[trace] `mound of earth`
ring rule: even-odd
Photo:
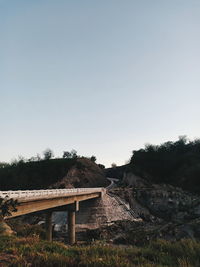
[[[106,187],[109,183],[107,180],[103,170],[96,164],[90,160],[86,158],[81,158],[76,160],[75,164],[70,168],[65,176],[57,182],[52,185],[51,188],[78,188],[84,187],[88,188],[95,187]]]

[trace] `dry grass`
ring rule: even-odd
[[[84,267],[116,267],[114,266],[127,267],[137,266],[144,267],[177,267],[175,266],[184,267],[200,267],[200,243],[190,240],[185,240],[177,242],[170,242],[162,240],[150,243],[149,245],[141,247],[125,247],[127,248],[114,247],[110,245],[100,244],[94,244],[87,246],[78,246],[70,247],[58,242],[49,242],[40,240],[38,237],[26,237],[21,238],[17,237],[0,237],[0,266],[59,266],[68,266],[73,267],[77,266]]]

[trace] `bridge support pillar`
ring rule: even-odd
[[[70,245],[72,245],[76,242],[75,233],[75,211],[68,211],[68,231],[69,241]]]
[[[78,212],[79,208],[79,203],[80,202],[76,201],[72,204],[68,205],[67,210],[68,208],[68,232],[69,240],[69,244],[72,245],[76,242],[75,229],[75,215],[77,210]]]
[[[52,213],[53,212],[49,211],[46,213],[46,240],[51,241],[52,241]]]

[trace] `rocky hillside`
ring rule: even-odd
[[[200,215],[200,198],[198,195],[185,191],[180,188],[167,184],[155,184],[147,183],[144,179],[132,174],[128,173],[124,175],[123,181],[127,186],[132,188],[124,190],[118,190],[123,192],[123,197],[125,198],[129,197],[126,192],[132,191],[132,199],[135,199],[141,205],[146,207],[150,213],[156,217],[161,218],[167,221],[176,222],[180,222],[187,221],[193,219],[197,219]]]
[[[135,216],[141,220],[121,220],[108,226],[103,226],[96,230],[90,231],[89,235],[92,237],[101,238],[111,240],[116,243],[133,244],[139,244],[148,242],[152,240],[161,238],[169,240],[180,240],[186,238],[200,240],[200,198],[199,196],[168,184],[153,184],[131,173],[125,173],[122,181],[120,181],[118,187],[110,190],[109,194],[115,195],[130,206],[130,209]]]

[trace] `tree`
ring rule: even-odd
[[[4,168],[9,166],[9,163],[4,162],[0,162],[0,168]]]
[[[76,150],[72,149],[71,152],[71,157],[73,158],[77,158],[78,157],[77,152]]]
[[[112,163],[111,166],[112,168],[116,168],[117,166],[117,164],[116,163]]]
[[[63,151],[63,158],[71,158],[71,153],[68,151]]]
[[[28,162],[36,162],[41,160],[41,158],[39,154],[37,152],[37,155],[32,157],[28,159]]]
[[[92,162],[96,162],[97,158],[93,155],[93,157],[92,155],[90,159]]]
[[[71,152],[67,151],[63,151],[63,158],[73,159],[79,157],[77,155],[77,151],[73,149],[72,148]]]
[[[23,163],[27,162],[26,161],[26,159],[21,155],[19,155],[18,158],[18,164]]]
[[[52,150],[48,148],[43,152],[44,158],[44,160],[50,160],[53,156],[54,158],[54,154]]]
[[[98,165],[101,169],[105,169],[105,166],[102,164],[98,164]]]

